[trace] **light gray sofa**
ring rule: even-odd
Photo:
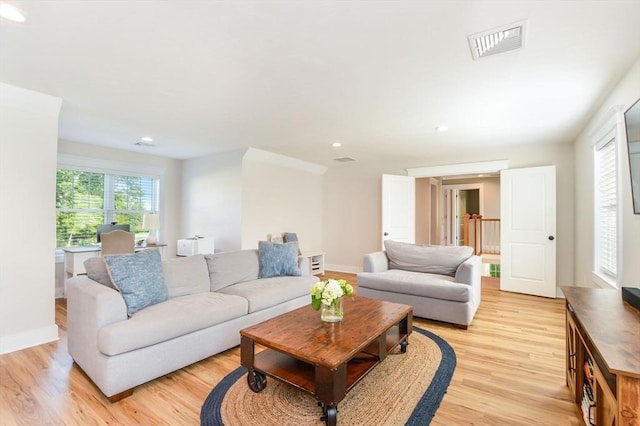
[[[403,243],[394,241],[385,241],[385,250],[364,255],[363,272],[357,275],[357,295],[414,306],[414,316],[451,323],[465,329],[470,325],[481,301],[481,257],[472,255],[472,247],[440,246],[427,246]]]
[[[128,306],[119,292],[86,276],[75,277],[69,281],[67,289],[68,349],[72,358],[112,402],[130,395],[136,386],[238,345],[240,341],[239,330],[310,303],[310,287],[319,280],[309,273],[308,259],[299,259],[302,276],[282,276],[259,279],[259,261],[258,250],[240,251],[173,259],[162,262],[168,294],[168,300],[144,308],[128,316]],[[99,271],[93,273],[96,279],[102,280]]]

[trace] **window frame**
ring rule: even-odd
[[[102,159],[58,153],[57,169],[63,169],[104,174],[148,178],[154,179],[154,189],[156,193],[155,201],[154,212],[161,214],[162,197],[161,188],[163,187],[162,180],[164,175],[165,169],[160,167]],[[63,247],[56,247],[56,252],[61,252]],[[102,210],[107,210],[108,206],[106,202]]]
[[[618,288],[618,276],[622,270],[622,237],[623,233],[622,208],[621,173],[622,167],[621,160],[622,156],[621,149],[625,140],[624,136],[623,119],[621,106],[616,106],[610,111],[607,117],[591,135],[593,147],[593,226],[594,233],[593,246],[593,263],[592,280],[598,287],[609,287]],[[613,274],[602,265],[600,257],[601,238],[600,203],[600,175],[599,152],[602,148],[606,147],[609,143],[613,143],[616,185],[615,192],[616,205],[615,224],[616,229],[615,242],[616,270]]]

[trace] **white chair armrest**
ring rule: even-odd
[[[455,276],[455,283],[462,283],[472,285],[480,285],[481,277],[481,258],[475,255],[470,257],[458,266]]]
[[[480,256],[476,256],[474,255],[461,264],[456,271],[455,282],[467,284],[471,286],[472,298],[475,303],[480,304],[482,289],[481,272],[482,262]]]
[[[363,259],[363,272],[383,272],[389,269],[387,254],[383,251],[371,253],[365,255]]]

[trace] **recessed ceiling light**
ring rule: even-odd
[[[134,144],[138,146],[151,147],[155,146],[155,144],[153,142],[153,138],[149,137],[142,137],[139,141]]]
[[[343,145],[339,142],[334,142],[332,145],[332,146],[338,148],[336,147],[340,147]]]
[[[12,5],[7,3],[0,3],[0,17],[1,17],[14,22],[23,23],[26,21],[26,17],[19,9]]]
[[[436,131],[441,132],[445,132],[449,130],[448,126],[442,125],[437,127],[436,126]]]

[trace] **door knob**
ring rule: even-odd
[[[385,232],[384,231],[383,236],[387,237],[385,236],[388,236],[388,234],[389,233]]]
[[[547,238],[551,241],[555,240],[554,239],[554,236],[550,236]]]

